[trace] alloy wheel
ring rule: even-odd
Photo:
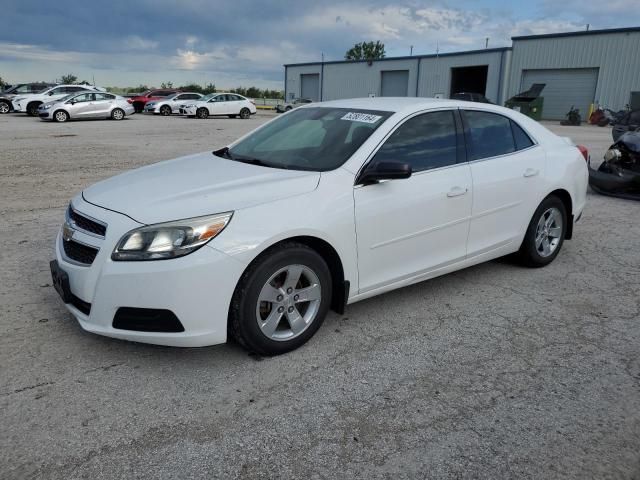
[[[9,113],[10,109],[9,104],[5,102],[0,102],[0,114],[4,114]]]
[[[535,243],[538,254],[543,257],[548,257],[554,253],[560,243],[563,232],[563,219],[562,214],[558,208],[551,207],[542,214],[538,222],[536,230]]]
[[[261,289],[256,307],[256,320],[261,331],[268,338],[275,341],[287,341],[300,335],[313,323],[319,310],[322,292],[320,282],[316,273],[307,266],[298,264],[284,267],[273,274]]]
[[[122,120],[124,117],[124,113],[122,110],[118,109],[115,109],[112,114],[112,118],[115,120]]]
[[[64,122],[68,119],[68,115],[66,112],[62,111],[59,111],[55,113],[55,120],[59,122]]]

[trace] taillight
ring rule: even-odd
[[[127,98],[127,102],[130,104],[134,103],[133,102],[133,101],[130,97],[128,100]]]
[[[578,145],[577,147],[580,152],[583,156],[586,162],[587,161],[588,163],[589,159],[589,156],[588,149],[585,147],[581,145]]]

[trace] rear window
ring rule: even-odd
[[[516,148],[510,119],[501,115],[488,112],[476,111],[469,110],[464,112],[464,115],[470,138],[467,139],[470,149],[470,160],[474,160],[498,156],[514,152]]]

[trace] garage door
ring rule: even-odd
[[[301,97],[315,101],[319,101],[319,74],[301,74]]]
[[[408,93],[408,86],[409,70],[395,70],[393,71],[382,71],[381,88],[381,96],[392,97],[406,97]]]
[[[572,106],[578,108],[584,121],[591,105],[594,101],[598,75],[598,68],[593,69],[556,69],[524,70],[522,80],[521,91],[527,90],[535,83],[545,83],[546,85],[541,95],[544,99],[543,114],[543,119],[556,120],[564,119],[566,114]]]

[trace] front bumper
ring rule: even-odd
[[[179,110],[180,115],[195,116],[196,112],[196,107],[191,107],[181,106]]]
[[[38,115],[41,119],[49,119],[50,116],[48,111],[40,111],[39,110]]]
[[[73,239],[100,248],[91,266],[81,265],[66,257],[63,245],[62,231],[58,234],[56,242],[56,259],[60,268],[68,275],[70,292],[82,303],[73,302],[65,304],[84,330],[98,334],[126,340],[170,346],[193,347],[217,344],[226,341],[228,310],[235,286],[247,265],[207,245],[184,257],[169,260],[133,262],[113,262],[110,257],[115,245],[124,233],[141,225],[125,216],[93,205],[78,196],[72,201],[76,212],[108,223],[104,241],[75,230]],[[169,310],[177,317],[184,328],[184,332],[172,332],[125,330],[113,326],[114,317],[119,308],[132,308]],[[83,302],[91,308],[81,308]]]

